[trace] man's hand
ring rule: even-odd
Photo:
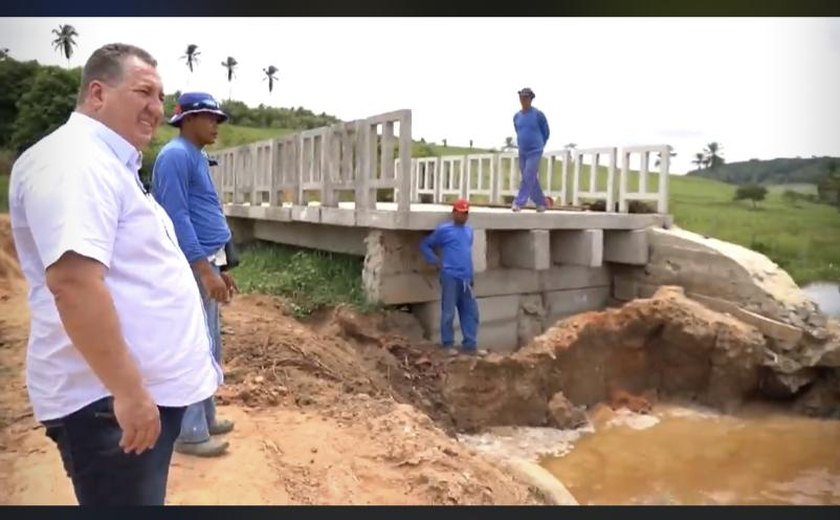
[[[161,426],[158,408],[145,390],[140,393],[114,396],[114,415],[123,433],[119,444],[125,453],[135,453],[139,455],[145,451],[153,448],[161,432]]]
[[[228,303],[230,300],[230,294],[227,286],[224,280],[219,274],[213,272],[201,276],[202,285],[204,286],[205,290],[210,297],[220,303]]]
[[[240,291],[234,279],[229,272],[221,272],[220,276],[224,282],[228,290],[229,297],[232,299],[234,295]]]
[[[193,266],[197,272],[202,285],[209,297],[220,303],[228,303],[230,300],[230,292],[224,279],[220,276],[205,258],[194,263]]]

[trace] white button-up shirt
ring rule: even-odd
[[[212,357],[201,297],[191,268],[179,248],[171,220],[153,198],[144,192],[138,176],[141,155],[133,146],[104,124],[75,111],[66,123],[25,152],[13,166],[10,185],[10,213],[13,236],[22,270],[28,283],[31,326],[27,355],[26,380],[35,416],[40,421],[63,417],[110,394],[65,333],[52,295],[45,283],[45,269],[70,250],[106,265],[105,283],[113,298],[125,341],[140,370],[146,388],[159,406],[186,406],[211,396],[222,381],[221,370]]]

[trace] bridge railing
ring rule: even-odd
[[[357,210],[374,209],[377,199],[383,191],[392,193],[385,196],[397,202],[398,211],[407,213],[412,198],[411,149],[411,110],[400,110],[357,121],[340,123],[256,143],[207,153],[219,165],[211,170],[220,197],[224,203],[257,205],[306,204],[312,200],[319,200],[322,206],[336,207],[343,197],[356,202]]]
[[[362,212],[375,209],[378,201],[396,202],[398,213],[408,214],[411,203],[444,203],[460,196],[479,203],[506,204],[517,194],[520,181],[519,160],[516,152],[486,153],[412,158],[411,110],[400,110],[365,119],[318,128],[238,147],[208,153],[219,165],[211,170],[220,197],[225,203],[278,206],[284,204],[305,205],[314,200],[326,207],[337,207],[341,201],[354,201],[356,210]],[[557,206],[580,206],[585,202],[601,202],[608,211],[628,212],[633,201],[653,202],[657,213],[667,213],[668,183],[671,149],[668,145],[641,146],[580,149],[567,148],[543,153],[540,170],[541,185]],[[659,158],[659,172],[651,172],[649,166],[651,153]],[[638,174],[630,169],[638,159]],[[617,171],[620,156],[622,169]]]

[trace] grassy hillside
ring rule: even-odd
[[[836,161],[840,168],[840,158],[824,157],[816,158],[780,158],[769,160],[754,160],[729,163],[718,166],[713,169],[693,170],[686,175],[706,178],[736,184],[756,183],[761,184],[814,184],[827,175],[829,166],[832,161]]]
[[[757,210],[752,210],[749,201],[732,202],[736,186],[697,177],[673,177],[670,186],[670,205],[676,224],[686,229],[745,246],[765,254],[791,274],[799,284],[820,280],[840,281],[840,212],[830,205],[801,202],[795,206],[784,201],[779,190],[770,190],[765,201],[760,203]]]
[[[225,148],[262,140],[278,137],[288,134],[295,130],[270,128],[253,128],[226,124],[219,125],[219,134],[216,143],[207,149],[214,149]],[[162,125],[158,131],[153,144],[161,146],[177,135],[178,130],[170,125]]]

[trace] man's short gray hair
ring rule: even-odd
[[[128,56],[133,56],[154,67],[158,66],[157,62],[152,55],[143,49],[133,45],[120,43],[110,43],[97,49],[86,62],[83,70],[77,102],[80,105],[86,100],[89,85],[94,81],[100,81],[110,84],[118,83],[122,78],[124,71],[123,62]]]

